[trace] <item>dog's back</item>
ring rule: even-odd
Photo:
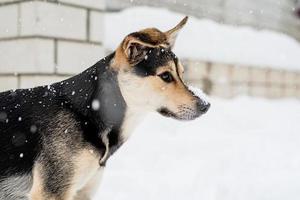
[[[1,137],[0,144],[0,160],[1,163],[0,168],[0,177],[10,176],[15,174],[26,173],[30,171],[34,159],[37,155],[39,140],[40,138],[37,129],[37,124],[43,120],[45,114],[50,114],[46,107],[44,107],[45,103],[42,102],[43,88],[39,87],[32,90],[19,90],[0,93],[0,104],[1,106],[0,111],[2,116],[0,121],[1,126],[0,133]]]
[[[36,104],[35,99],[43,88],[37,88],[34,90],[19,90],[0,93],[0,106],[1,104],[0,113],[1,117],[0,122],[1,127],[0,132],[0,192],[0,199],[25,199],[25,195],[29,192],[32,182],[32,174],[31,172],[34,160],[37,156],[40,142],[39,143],[40,138],[37,132],[36,124],[38,121],[37,119],[41,117]],[[16,193],[12,191],[19,191]],[[31,96],[33,98],[29,100]]]

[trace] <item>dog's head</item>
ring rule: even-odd
[[[121,92],[126,102],[127,106],[138,111],[143,110],[158,111],[161,115],[183,120],[190,120],[194,119],[207,111],[210,105],[208,102],[202,99],[193,92],[184,84],[183,79],[184,68],[177,57],[172,51],[178,32],[186,23],[188,18],[186,16],[180,23],[169,31],[163,32],[155,28],[150,28],[129,34],[122,42],[117,49],[111,65],[114,69],[118,71],[118,79]]]

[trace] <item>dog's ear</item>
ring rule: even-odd
[[[153,47],[152,45],[145,43],[136,38],[131,36],[127,36],[124,41],[122,47],[124,53],[129,63],[130,64],[132,65],[138,63],[144,59],[146,55],[149,50],[149,48]]]
[[[174,46],[177,36],[179,32],[187,22],[188,18],[188,16],[185,17],[173,28],[165,32],[166,37],[167,35],[167,40],[171,48]]]

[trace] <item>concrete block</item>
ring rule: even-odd
[[[270,84],[274,84],[279,85],[284,82],[284,74],[281,70],[277,70],[274,69],[270,70],[269,69],[268,76],[267,82]]]
[[[253,86],[249,88],[249,95],[252,96],[259,97],[263,97],[267,96],[267,90],[266,86],[262,85],[253,85]]]
[[[93,44],[83,43],[74,42],[58,41],[58,46],[57,51],[58,49],[57,62],[57,71],[58,73],[69,74],[76,74],[81,72],[88,68],[104,57],[104,50],[102,46]]]
[[[299,85],[300,85],[300,73],[298,71],[295,75],[296,78],[295,79],[296,84]]]
[[[295,72],[290,71],[286,71],[284,74],[284,80],[285,84],[293,86],[292,85],[298,84],[297,83],[297,73]],[[300,77],[299,78],[300,80]]]
[[[284,89],[283,93],[284,91],[284,97],[297,97],[297,89],[296,85],[292,86],[288,86]]]
[[[106,7],[105,4],[105,0],[58,0],[58,2],[66,3],[89,8],[100,9],[104,9]]]
[[[186,80],[199,80],[203,78],[208,76],[207,67],[207,63],[199,61],[185,61],[182,63],[185,69],[184,76]]]
[[[232,85],[232,95],[235,96],[244,96],[249,95],[249,87],[247,83],[245,82],[238,82],[240,83],[236,83]]]
[[[234,66],[232,72],[232,81],[235,82],[248,82],[250,78],[249,72],[249,68],[248,68],[244,66]]]
[[[54,72],[54,66],[55,68],[54,59],[54,44],[53,40],[45,39],[18,39],[15,40],[0,41],[0,73],[50,73]]]
[[[284,96],[284,91],[282,87],[276,85],[272,85],[266,89],[268,89],[267,97],[272,98],[280,98]]]
[[[1,92],[12,89],[17,89],[18,87],[18,77],[16,76],[0,76],[0,92]]]
[[[267,71],[266,69],[258,68],[250,68],[251,80],[251,82],[258,83],[265,83],[266,81],[266,77]]]
[[[18,5],[16,4],[12,5],[8,5],[0,7],[0,38],[13,37],[17,36],[18,32]]]
[[[214,64],[211,66],[211,70],[209,74],[209,78],[213,80],[215,82],[219,84],[222,83],[228,83],[232,80],[231,79],[229,71],[230,66],[225,64]]]
[[[20,78],[20,87],[23,88],[31,88],[33,87],[47,85],[64,80],[70,77],[66,76],[48,75],[21,75]]]
[[[232,98],[233,96],[233,89],[232,85],[228,84],[213,84],[211,94],[213,96],[215,96],[223,98]]]
[[[104,21],[104,14],[100,12],[91,11],[90,14],[90,35],[89,37],[90,41],[101,42],[105,41],[104,40],[104,26],[105,28]]]
[[[20,7],[21,13],[21,27],[20,32],[22,36],[34,35],[38,35],[52,37],[56,37],[72,39],[86,39],[86,20],[87,14],[86,10],[47,2],[34,1],[30,2],[21,3]]]

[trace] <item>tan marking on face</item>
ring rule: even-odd
[[[125,101],[130,108],[135,108],[132,110],[145,111],[155,111],[163,107],[167,108],[171,111],[179,114],[184,113],[182,109],[185,108],[186,110],[185,112],[194,110],[196,113],[196,104],[197,98],[187,88],[182,81],[183,67],[178,65],[179,77],[174,61],[170,61],[164,66],[159,67],[156,72],[156,76],[139,77],[131,73],[127,73],[119,74],[119,78],[120,88]],[[158,75],[167,71],[170,72],[175,80],[174,82],[168,83],[164,82]]]

